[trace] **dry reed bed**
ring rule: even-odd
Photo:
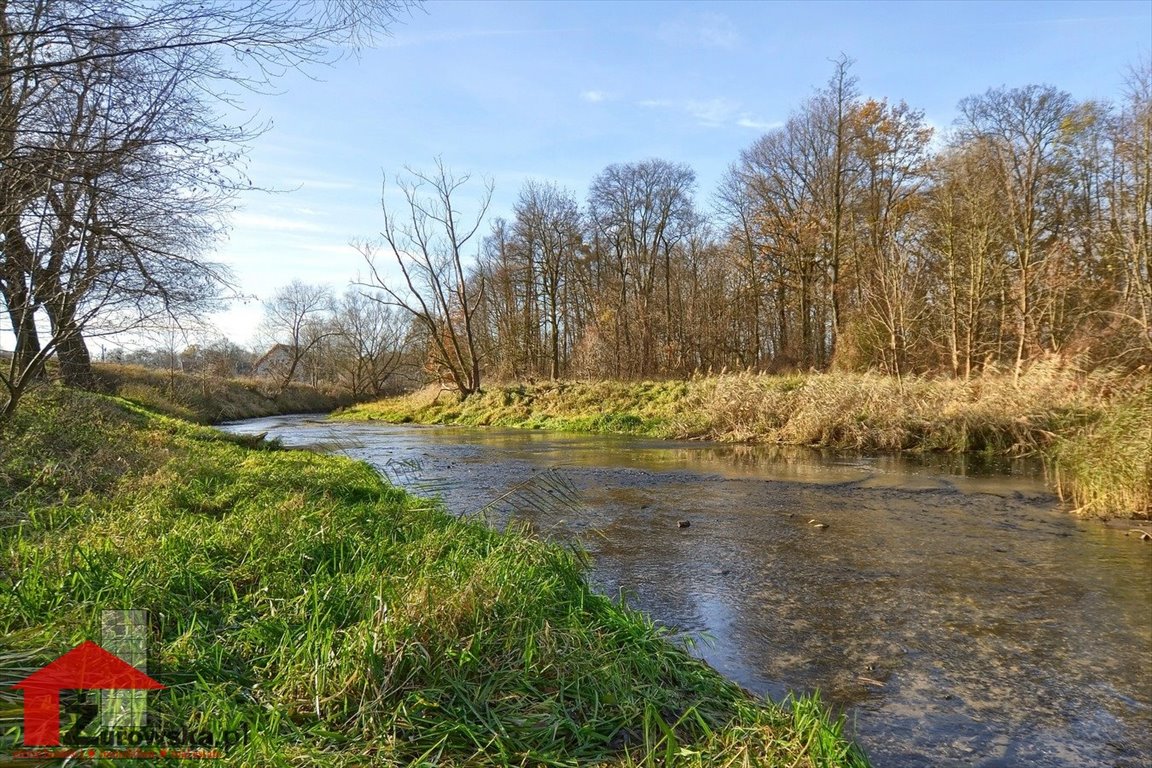
[[[119,396],[162,414],[204,424],[287,413],[327,412],[353,401],[347,394],[294,382],[281,389],[273,379],[245,378],[228,378],[153,369],[133,365],[111,364],[95,364],[98,387],[102,392]]]

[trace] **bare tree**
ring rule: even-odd
[[[738,239],[752,238],[740,246],[760,257],[770,286],[774,333],[773,356],[777,365],[823,366],[826,362],[827,308],[823,298],[827,291],[825,210],[820,197],[816,173],[819,167],[804,136],[812,133],[808,115],[794,115],[784,126],[765,134],[742,154],[738,172],[749,200],[751,226],[733,232]]]
[[[581,218],[578,205],[573,196],[550,183],[529,183],[524,186],[515,208],[517,231],[523,241],[529,245],[529,263],[536,265],[533,273],[538,274],[540,314],[543,319],[539,329],[546,334],[548,374],[552,379],[558,379],[567,361],[567,355],[561,344],[564,333],[564,307],[573,264],[582,245]]]
[[[23,392],[41,375],[47,358],[56,354],[65,383],[85,387],[92,377],[85,336],[122,330],[159,315],[175,316],[203,309],[227,287],[227,271],[203,258],[236,191],[249,186],[239,161],[263,125],[225,125],[218,112],[234,103],[227,84],[243,89],[268,87],[285,69],[330,60],[333,43],[355,42],[382,30],[411,4],[404,0],[359,3],[208,0],[194,5],[180,2],[105,2],[101,0],[11,0],[0,5],[0,292],[17,341],[15,353],[1,372],[0,422],[14,410]]]
[[[404,363],[411,339],[409,317],[399,308],[391,305],[377,293],[366,293],[354,289],[347,291],[337,307],[333,323],[335,334],[335,363],[342,377],[354,396],[384,395],[390,381]]]
[[[1123,275],[1116,315],[1125,326],[1135,331],[1129,349],[1140,354],[1146,363],[1152,363],[1152,57],[1147,57],[1132,69],[1126,83],[1125,100],[1114,129],[1113,147],[1115,159],[1113,179],[1109,185],[1109,242],[1121,256]]]
[[[288,68],[332,61],[334,45],[371,43],[410,10],[420,5],[419,0],[201,0],[193,5],[176,0],[154,2],[123,0],[113,4],[102,0],[7,0],[4,4],[5,27],[0,34],[24,40],[32,36],[39,53],[33,58],[0,61],[0,77],[41,75],[81,64],[129,58],[163,59],[169,53],[196,50],[224,51],[236,63],[234,69],[218,59],[214,73],[228,80],[254,85],[268,85]],[[123,36],[131,42],[111,47],[97,44],[114,36]]]
[[[842,275],[848,218],[853,195],[853,117],[858,108],[857,80],[850,72],[853,61],[843,54],[835,62],[834,72],[826,86],[809,105],[808,113],[815,119],[809,124],[817,130],[809,134],[819,195],[828,214],[825,218],[827,249],[826,261],[829,273],[830,335],[826,357],[833,360],[843,321],[843,286]]]
[[[1060,223],[1060,206],[1053,204],[1054,183],[1058,182],[1057,154],[1065,121],[1071,115],[1074,105],[1069,95],[1053,87],[1032,85],[1023,88],[990,90],[982,95],[960,101],[962,135],[972,140],[987,142],[994,158],[1008,215],[1011,268],[1015,276],[1016,344],[1014,371],[1018,379],[1029,351],[1041,347],[1037,324],[1037,316],[1046,297],[1038,279],[1052,250]]]
[[[530,181],[525,183],[514,207],[515,219],[510,223],[502,219],[494,221],[482,251],[480,270],[487,287],[484,312],[488,335],[498,334],[500,343],[493,345],[494,361],[513,376],[536,375],[557,379],[566,372],[571,355],[574,328],[570,308],[574,268],[583,246],[582,218],[575,197],[551,183]]]
[[[616,310],[616,345],[617,375],[642,376],[656,372],[661,357],[669,358],[665,345],[671,338],[674,323],[672,293],[673,263],[678,247],[689,235],[698,222],[692,199],[696,176],[688,166],[652,158],[638,163],[610,165],[594,179],[589,192],[589,207],[601,258],[611,265],[613,276]]]
[[[473,201],[473,214],[464,216],[458,208],[471,175],[454,175],[438,158],[433,171],[427,173],[406,168],[408,175],[399,179],[396,185],[405,201],[398,211],[387,203],[387,185],[382,200],[384,223],[380,242],[357,244],[370,270],[371,282],[361,284],[384,291],[387,301],[405,310],[427,335],[430,348],[430,362],[441,382],[454,388],[462,399],[481,389],[481,364],[478,341],[477,310],[484,296],[483,278],[471,280],[466,250],[484,221],[493,191],[492,182],[485,182]],[[377,256],[384,249],[401,271],[400,286],[385,277],[385,266]]]
[[[759,368],[765,360],[780,351],[768,330],[774,325],[766,315],[772,303],[769,288],[769,266],[763,249],[758,247],[756,208],[741,164],[733,164],[728,169],[721,181],[715,196],[715,205],[719,220],[725,229],[728,245],[724,252],[731,268],[732,299],[740,304],[742,311],[735,313],[732,331],[729,337],[730,351],[744,368]]]
[[[966,379],[979,370],[985,358],[998,359],[1003,355],[998,343],[1001,311],[998,301],[1004,282],[1004,252],[1007,247],[1007,226],[1000,201],[999,181],[994,178],[994,161],[986,155],[988,148],[983,144],[960,145],[949,148],[938,157],[931,172],[931,182],[921,223],[924,229],[920,239],[935,270],[939,305],[943,310],[943,333],[951,374]]]
[[[265,317],[261,324],[261,333],[274,343],[273,351],[282,350],[284,355],[277,365],[281,392],[296,378],[303,361],[337,332],[332,323],[334,300],[331,290],[328,286],[309,285],[295,280],[282,288],[269,300],[264,303]]]
[[[491,222],[488,235],[484,238],[477,269],[485,288],[483,300],[479,305],[478,327],[479,339],[485,359],[496,373],[516,379],[536,374],[535,359],[539,349],[539,330],[533,323],[535,284],[527,279],[526,272],[530,267],[528,255],[512,224],[503,218],[498,217]]]
[[[214,378],[231,378],[248,375],[255,357],[251,351],[223,337],[218,337],[199,347],[200,371]]]
[[[883,357],[885,369],[898,377],[907,372],[910,336],[918,326],[923,308],[923,265],[914,236],[915,219],[922,206],[928,158],[927,146],[933,131],[924,123],[923,114],[902,103],[893,105],[870,99],[859,105],[851,116],[855,155],[859,165],[860,190],[853,229],[857,234],[858,262],[865,313],[882,327],[887,337]]]

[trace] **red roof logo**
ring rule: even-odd
[[[61,690],[84,690],[163,689],[163,685],[92,641],[86,641],[11,687],[24,691],[23,717],[24,729],[23,741],[26,746],[60,746],[60,710],[59,695]]]

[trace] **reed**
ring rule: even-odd
[[[1107,408],[1098,419],[1057,439],[1053,452],[1054,475],[1059,493],[1075,505],[1079,513],[1107,516],[1121,509],[1130,512],[1129,516],[1147,519],[1152,516],[1152,385],[1121,397]]]
[[[130,400],[155,412],[196,423],[207,424],[286,413],[312,413],[327,412],[350,403],[354,400],[348,393],[294,382],[282,389],[271,379],[245,378],[223,378],[207,375],[167,371],[122,364],[99,363],[94,365],[97,385],[101,392]]]

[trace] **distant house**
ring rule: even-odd
[[[259,378],[284,378],[292,364],[293,357],[292,348],[288,345],[276,343],[252,365],[252,376]],[[293,378],[301,381],[304,377],[303,365],[298,365]]]

